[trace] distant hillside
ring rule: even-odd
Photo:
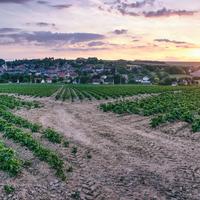
[[[167,64],[172,65],[180,66],[189,67],[189,66],[192,67],[196,67],[194,68],[199,67],[200,69],[200,62],[166,62]]]

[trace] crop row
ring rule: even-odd
[[[27,95],[39,97],[47,97],[54,96],[56,100],[60,100],[64,101],[68,100],[73,102],[75,101],[90,100],[110,99],[115,99],[121,97],[126,97],[141,94],[159,93],[164,92],[184,89],[184,87],[159,86],[155,86],[133,85],[68,85],[48,84],[0,84],[0,93],[12,93],[22,95]]]
[[[192,88],[183,91],[175,92],[165,93],[158,95],[156,95],[142,99],[134,100],[119,101],[113,103],[101,104],[100,107],[104,112],[109,112],[111,111],[118,114],[136,114],[146,116],[151,116],[151,120],[150,123],[153,128],[167,122],[174,122],[179,120],[187,122],[191,124],[193,132],[200,131],[200,90],[196,88]]]
[[[11,148],[7,148],[4,144],[3,141],[0,141],[0,169],[7,172],[11,175],[14,176],[18,174],[21,171],[23,163],[20,159],[17,158],[16,154]]]
[[[21,128],[29,129],[33,132],[40,132],[44,138],[48,139],[51,143],[62,143],[66,146],[68,143],[60,134],[50,128],[44,129],[39,125],[32,123],[27,120],[13,114],[10,110],[19,107],[28,105],[32,106],[31,102],[26,102],[11,96],[4,95],[0,95],[0,101],[2,101],[2,104],[0,108],[0,131],[3,136],[16,142],[21,144],[23,146],[27,147],[37,157],[41,160],[47,162],[52,168],[56,170],[56,174],[63,179],[65,178],[64,171],[64,163],[62,159],[56,153],[49,149],[45,147],[39,142],[33,138],[32,134],[28,132],[21,129]],[[21,169],[22,162],[15,158],[14,150],[10,149],[3,148],[3,143],[0,143],[0,161],[1,165],[0,169],[7,171],[11,174],[17,174],[19,168]],[[8,167],[12,164],[12,169]],[[4,162],[7,160],[9,163]],[[2,156],[5,155],[5,157]]]
[[[54,94],[61,86],[56,84],[1,84],[0,87],[0,93],[10,93],[22,95],[36,96],[39,97],[48,97]]]
[[[57,100],[64,100],[62,101],[68,100],[73,102],[76,101],[90,100],[97,99],[95,100],[108,99],[115,99],[121,97],[125,97],[132,96],[140,94],[145,94],[162,93],[177,90],[184,90],[187,88],[183,87],[178,87],[156,86],[151,86],[131,85],[125,85],[121,86],[121,85],[116,86],[110,85],[105,86],[85,85],[67,85],[62,87],[57,94],[55,98]]]
[[[29,129],[33,132],[38,132],[40,128],[40,127],[38,124],[34,124],[25,119],[22,118],[13,114],[12,113],[1,108],[0,109],[0,117],[1,117],[6,120],[6,121],[10,123],[15,124],[20,127]]]
[[[9,108],[11,109],[23,107],[32,108],[36,108],[40,106],[38,102],[34,101],[28,102],[30,101],[23,101],[20,99],[16,98],[13,96],[4,95],[0,95],[0,107],[3,108]]]
[[[3,136],[16,142],[21,144],[21,145],[26,147],[31,151],[33,152],[35,156],[39,158],[39,159],[48,163],[52,168],[56,170],[56,174],[60,177],[63,178],[65,177],[63,169],[64,167],[64,163],[62,159],[60,159],[58,155],[54,152],[49,149],[46,148],[36,140],[34,139],[30,133],[25,132],[9,123],[5,120],[4,119],[0,119],[0,131],[3,135]]]

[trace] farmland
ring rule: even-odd
[[[98,199],[118,200],[147,199],[186,199],[199,199],[200,189],[199,183],[200,153],[200,110],[200,91],[198,87],[173,87],[157,86],[121,85],[117,86],[109,85],[98,86],[94,85],[34,85],[2,85],[0,100],[0,195],[0,199],[51,199],[63,200],[68,199]],[[31,92],[26,88],[32,88]]]
[[[48,165],[52,172],[57,178],[63,181],[66,180],[67,170],[68,167],[72,168],[69,162],[66,162],[64,157],[63,157],[56,151],[52,149],[47,147],[41,143],[41,140],[46,140],[48,143],[57,144],[61,146],[69,148],[68,154],[76,154],[77,150],[73,153],[75,146],[69,147],[71,146],[68,140],[64,138],[61,134],[50,128],[44,128],[39,124],[31,122],[19,116],[16,115],[11,111],[25,108],[29,110],[41,107],[39,103],[34,101],[24,101],[14,97],[5,95],[0,95],[0,134],[1,132],[0,141],[0,170],[8,174],[9,176],[14,178],[23,176],[23,174],[27,167],[31,167],[33,161],[26,158],[21,158],[24,156],[19,154],[16,150],[9,145],[9,141],[11,141],[18,146],[21,146],[21,148],[25,148],[39,161],[44,162]],[[6,187],[6,185],[3,186]]]
[[[12,93],[21,95],[25,95],[37,97],[52,97],[56,100],[67,101],[75,102],[74,101],[94,100],[111,99],[116,99],[120,97],[127,97],[140,94],[148,94],[164,92],[183,89],[185,87],[178,87],[174,88],[170,86],[153,86],[131,85],[76,85],[70,85],[48,84],[20,84],[22,85],[16,84],[2,84],[0,87],[0,93]]]
[[[200,90],[197,88],[190,88],[183,91],[167,93],[161,94],[156,96],[152,96],[147,98],[133,101],[129,100],[121,101],[112,103],[102,104],[101,103],[100,108],[105,112],[111,111],[118,114],[136,114],[146,116],[152,116],[151,118],[150,125],[154,128],[162,124],[167,123],[172,123],[178,121],[183,121],[191,124],[193,133],[194,132],[200,131]]]
[[[38,97],[48,97],[50,96],[58,90],[60,86],[59,85],[35,84],[21,84],[23,85],[15,84],[1,84],[0,87],[0,93],[9,93],[22,95],[26,95]]]

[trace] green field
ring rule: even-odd
[[[39,97],[48,97],[52,95],[54,93],[62,86],[54,84],[49,85],[51,84],[0,84],[0,93],[10,93],[22,95],[27,95]]]
[[[182,121],[190,123],[192,127],[193,132],[200,131],[200,89],[196,87],[189,87],[181,91],[165,93],[159,95],[153,96],[138,100],[126,100],[118,101],[113,103],[101,104],[100,107],[104,112],[109,112],[111,111],[118,114],[136,114],[146,116],[151,116],[150,126],[155,127],[165,123],[170,122]]]
[[[57,100],[68,101],[75,101],[92,100],[111,99],[115,99],[121,97],[127,97],[142,94],[160,93],[170,91],[181,90],[185,87],[158,86],[154,86],[132,85],[68,85],[46,84],[0,84],[0,93],[10,93],[22,95],[27,95],[39,97],[49,97],[51,96]]]
[[[0,141],[0,170],[7,172],[11,176],[16,176],[22,172],[23,168],[25,168],[29,162],[29,160],[23,160],[18,157],[18,153],[4,143],[4,138],[12,141],[17,144],[27,148],[36,157],[41,161],[46,162],[51,169],[55,171],[56,176],[64,180],[66,176],[65,169],[64,161],[58,153],[45,146],[40,142],[41,138],[46,140],[53,144],[63,145],[64,147],[69,146],[69,142],[59,133],[54,130],[49,128],[45,128],[38,124],[30,122],[28,120],[14,114],[11,112],[15,109],[19,109],[25,107],[31,109],[38,108],[40,105],[36,102],[31,102],[23,101],[15,97],[11,96],[4,95],[0,95],[0,134],[2,139]],[[34,135],[36,133],[40,135],[38,140]]]

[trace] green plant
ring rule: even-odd
[[[4,190],[7,195],[11,194],[11,193],[15,192],[15,188],[11,185],[4,185]]]
[[[65,148],[69,147],[69,141],[65,140],[63,143],[63,145]]]
[[[78,150],[76,146],[73,146],[71,152],[73,155],[76,155]]]
[[[45,138],[46,138],[53,143],[58,143],[59,145],[62,141],[62,137],[63,138],[60,134],[53,130],[49,128],[45,130],[44,131],[43,133]]]
[[[69,172],[73,172],[73,167],[72,166],[68,166],[67,170],[65,171]]]
[[[79,191],[75,191],[71,194],[71,198],[76,199],[74,200],[79,200],[80,198],[80,192]]]
[[[29,150],[33,152],[35,156],[36,156],[41,160],[47,162],[52,168],[56,170],[56,174],[61,178],[63,179],[65,178],[63,169],[64,167],[64,163],[62,159],[60,159],[58,155],[54,152],[49,149],[46,148],[36,140],[33,138],[31,134],[25,132],[18,128],[12,126],[12,124],[7,123],[5,120],[1,119],[0,120],[0,131],[2,131],[4,136],[10,139],[12,139],[16,142],[20,143],[21,145],[26,146]]]
[[[7,171],[11,176],[15,176],[21,172],[22,168],[22,161],[17,158],[15,152],[15,151],[10,148],[5,147],[2,141],[0,141],[0,169],[4,171]]]

